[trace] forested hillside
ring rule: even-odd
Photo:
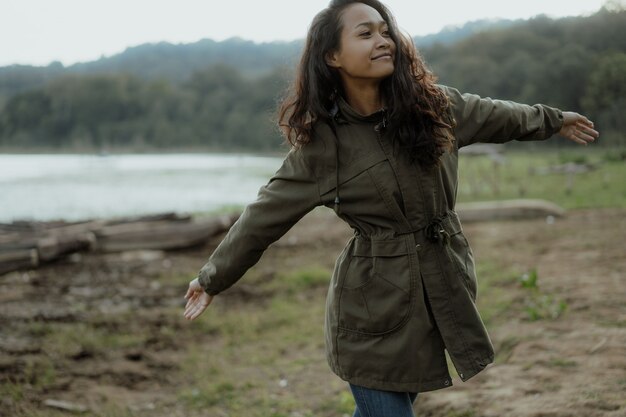
[[[0,102],[0,146],[6,149],[52,148],[67,150],[200,148],[226,150],[277,150],[281,142],[272,119],[273,111],[291,76],[301,43],[261,46],[232,39],[247,48],[245,53],[215,49],[214,53],[198,52],[181,45],[164,45],[142,56],[135,54],[131,65],[122,65],[123,59],[109,61],[95,72],[85,71],[89,64],[68,74],[60,64],[48,66],[46,75],[37,74],[38,83],[32,84],[35,69],[12,67],[10,78],[6,68],[0,70],[1,90],[5,93]],[[554,20],[544,17],[503,25],[471,35],[452,43],[437,42],[420,48],[428,64],[444,83],[468,92],[532,104],[540,102],[566,109],[584,112],[593,118],[602,133],[600,144],[622,144],[626,123],[621,116],[626,105],[626,13],[623,9],[609,10],[605,8],[591,16]],[[172,76],[139,76],[127,68],[166,68],[171,63]],[[177,77],[176,62],[181,53],[187,55],[187,62],[194,70],[184,77]],[[215,64],[220,53],[232,53],[233,65]]]

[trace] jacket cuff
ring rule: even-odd
[[[563,125],[563,113],[560,109],[547,106],[544,106],[546,112],[546,116],[549,121],[549,127],[552,129],[547,129],[550,137],[551,136],[558,133],[561,129]]]
[[[213,296],[219,294],[221,291],[212,287],[211,277],[215,275],[216,271],[215,265],[210,261],[201,268],[198,274],[198,281],[200,285],[204,290],[208,294]]]

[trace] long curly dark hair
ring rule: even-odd
[[[387,115],[387,128],[400,148],[407,150],[413,160],[424,166],[434,166],[438,164],[440,157],[453,144],[452,119],[449,112],[449,101],[444,92],[435,85],[436,77],[426,67],[411,38],[400,33],[394,18],[387,8],[377,0],[332,0],[328,6],[316,15],[310,26],[295,78],[278,110],[278,123],[285,140],[292,146],[303,146],[311,140],[313,127],[316,121],[330,121],[329,111],[337,93],[343,94],[342,82],[337,70],[327,65],[325,58],[328,53],[338,50],[343,27],[342,12],[350,4],[363,3],[377,10],[388,25],[391,38],[397,46],[394,62],[394,73],[381,82],[381,93],[386,101]]]

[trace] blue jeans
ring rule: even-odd
[[[381,391],[351,384],[349,384],[356,403],[356,408],[352,417],[415,417],[412,405],[419,393],[403,392]]]

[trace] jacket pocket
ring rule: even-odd
[[[342,281],[339,298],[338,328],[345,331],[371,335],[389,333],[402,327],[408,319],[411,310],[413,287],[411,275],[409,253],[404,239],[372,240],[365,238],[357,238]]]
[[[472,251],[466,238],[461,230],[458,230],[450,235],[449,245],[446,245],[446,251],[450,260],[455,266],[457,274],[463,281],[463,283],[474,301],[476,300],[477,290],[477,284],[474,261]]]

